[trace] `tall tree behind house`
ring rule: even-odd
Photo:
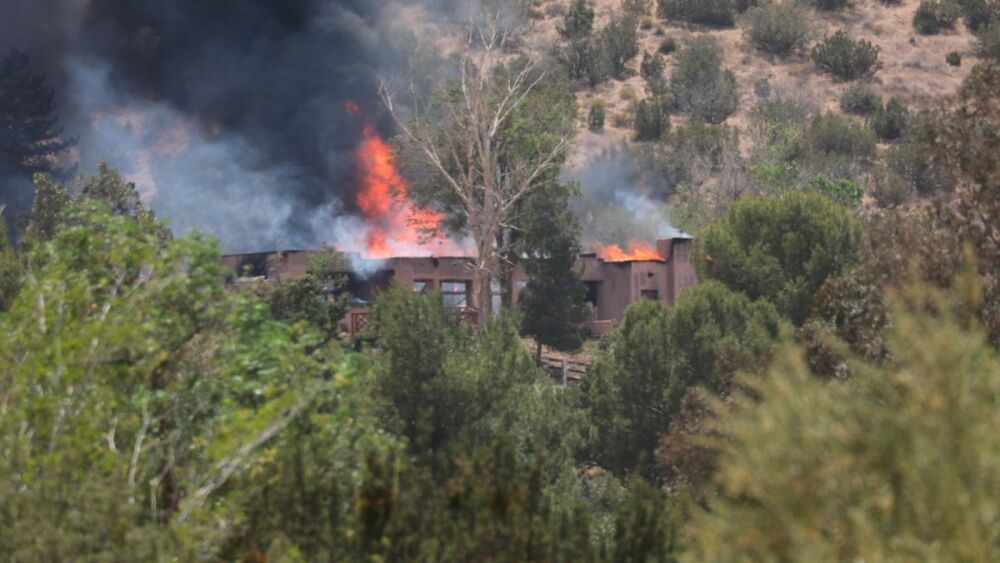
[[[30,182],[35,173],[56,172],[56,156],[75,145],[75,139],[65,137],[57,126],[58,117],[53,114],[56,107],[53,90],[45,84],[46,77],[33,72],[28,55],[13,48],[10,53],[0,61],[0,204],[8,204],[8,217],[24,210],[30,201]]]
[[[526,232],[520,242],[525,270],[530,278],[520,299],[523,312],[522,333],[536,339],[536,361],[540,360],[543,345],[562,350],[577,350],[583,342],[580,324],[586,320],[590,310],[586,302],[586,288],[581,280],[577,259],[580,251],[579,238],[579,227],[568,201],[571,191],[568,187],[537,192],[525,200],[522,222]]]

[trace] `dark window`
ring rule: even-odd
[[[599,282],[593,281],[585,281],[586,289],[586,301],[596,308],[598,305]]]
[[[418,280],[420,279],[414,281],[413,286],[413,290],[418,293],[425,294],[429,292],[432,288],[432,284],[430,280]]]
[[[442,281],[441,288],[443,303],[445,307],[468,308],[468,282],[462,281]]]
[[[641,299],[647,299],[657,301],[659,300],[658,291],[656,290],[641,290]]]

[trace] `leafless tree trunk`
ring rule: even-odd
[[[508,237],[498,237],[510,224],[517,205],[523,198],[541,185],[547,173],[559,166],[569,142],[569,135],[563,136],[547,147],[527,150],[508,150],[506,128],[510,118],[544,76],[530,61],[504,73],[493,72],[504,62],[504,48],[514,33],[514,26],[509,20],[497,17],[484,24],[470,26],[469,39],[461,57],[458,80],[454,90],[442,91],[436,113],[421,112],[416,101],[411,108],[416,113],[410,120],[402,117],[384,80],[380,86],[380,96],[416,155],[440,178],[448,197],[457,199],[469,233],[475,244],[476,287],[473,300],[478,305],[481,324],[492,314],[491,282],[501,275]]]

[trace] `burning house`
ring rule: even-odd
[[[641,299],[649,299],[672,305],[682,290],[697,283],[690,259],[692,240],[685,236],[656,241],[656,246],[635,244],[624,250],[614,247],[603,248],[596,252],[583,254],[579,258],[583,280],[587,288],[587,298],[593,307],[593,318],[587,322],[585,328],[595,335],[607,334],[623,316],[629,305]],[[473,297],[479,290],[473,268],[473,259],[467,256],[439,257],[391,257],[379,260],[367,261],[353,255],[348,263],[353,264],[343,272],[348,281],[344,289],[354,298],[354,305],[345,323],[351,332],[358,332],[367,325],[367,305],[394,283],[419,292],[438,291],[445,306],[459,309],[469,318],[476,318]],[[224,265],[243,275],[271,280],[287,279],[306,275],[310,251],[287,251],[279,254],[269,253],[239,254],[224,256]],[[520,293],[528,282],[524,270],[518,268],[514,271],[512,305],[517,308]],[[499,310],[502,299],[499,288],[493,287],[494,310]]]

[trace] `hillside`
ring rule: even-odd
[[[920,35],[911,23],[921,0],[904,0],[896,6],[887,6],[875,0],[862,0],[841,11],[812,10],[817,23],[816,39],[843,29],[853,38],[868,40],[880,48],[881,68],[868,82],[876,93],[886,98],[896,96],[909,104],[920,105],[953,93],[976,62],[975,38],[960,21],[955,30],[933,35]],[[725,51],[724,66],[736,75],[741,97],[737,112],[725,122],[729,126],[744,127],[752,104],[754,83],[765,78],[776,89],[785,89],[816,105],[820,109],[837,109],[838,98],[850,83],[837,82],[819,71],[804,51],[785,57],[773,56],[755,49],[745,36],[739,20],[734,28],[720,28],[674,21],[655,15],[655,0],[639,28],[639,51],[655,53],[665,37],[674,38],[679,45],[692,36],[707,35],[716,38]],[[616,126],[613,116],[629,113],[636,96],[643,97],[644,81],[639,75],[640,55],[628,63],[631,75],[624,80],[611,79],[594,88],[583,87],[578,94],[581,107],[586,108],[599,99],[605,102],[609,113],[603,134],[625,141],[632,139],[630,128]],[[558,27],[571,0],[550,0],[536,4],[527,42],[537,49],[560,42]],[[595,29],[600,28],[621,11],[621,0],[595,0],[593,4],[596,12]],[[949,66],[944,55],[953,51],[961,54],[964,62],[960,67]],[[675,64],[674,56],[667,56],[665,73],[668,77]]]

